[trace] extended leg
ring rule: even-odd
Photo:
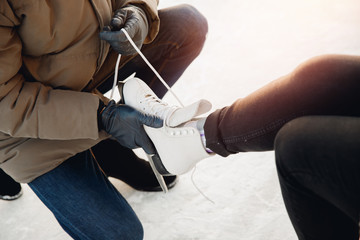
[[[273,82],[244,98],[238,100],[230,106],[216,111],[207,118],[205,125],[205,133],[208,147],[218,154],[225,156],[234,153],[248,151],[264,151],[273,149],[274,139],[279,129],[287,122],[297,117],[308,115],[327,115],[360,116],[360,80],[360,56],[327,55],[314,58],[302,64],[291,73]]]

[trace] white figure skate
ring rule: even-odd
[[[199,131],[195,128],[191,127],[182,127],[181,125],[202,114],[208,112],[211,108],[211,103],[206,100],[201,100],[183,108],[175,106],[170,106],[165,102],[158,98],[152,90],[139,78],[130,78],[123,82],[119,82],[118,86],[121,99],[120,102],[129,105],[142,112],[155,115],[164,120],[164,125],[160,128],[152,128],[144,126],[145,130],[150,138],[153,142],[158,153],[148,157],[150,164],[164,192],[168,191],[162,175],[178,175],[183,174],[189,171],[201,160],[210,156],[206,151],[202,143]]]

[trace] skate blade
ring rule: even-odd
[[[168,189],[163,177],[158,171],[155,166],[154,162],[153,157],[156,157],[156,155],[154,154],[151,155],[147,154],[148,159],[151,167],[156,177],[158,182],[159,182],[160,186],[164,193],[168,193]]]

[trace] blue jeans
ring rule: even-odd
[[[103,173],[89,150],[69,159],[55,169],[35,179],[29,185],[45,205],[51,210],[62,227],[73,239],[143,239],[143,230],[139,220],[129,205],[108,180]],[[207,21],[196,9],[188,5],[180,5],[180,6],[159,10],[159,15],[161,22],[160,30],[156,38],[152,43],[143,46],[142,51],[170,86],[174,84],[193,60],[197,57],[203,46],[207,32]],[[168,91],[160,82],[139,56],[134,57],[122,57],[121,67],[119,71],[119,79],[123,79],[134,72],[150,86],[160,98]],[[99,79],[107,79],[98,88],[101,92],[105,92],[111,88],[113,78],[104,69],[104,74],[98,74]],[[107,57],[115,61],[108,61],[103,68],[112,69],[115,64],[117,54],[112,53]],[[114,157],[113,161],[121,161]],[[89,88],[94,86],[89,83]],[[124,152],[124,156],[129,153]]]
[[[128,203],[109,181],[97,164],[90,150],[87,150],[69,159],[55,169],[37,178],[29,184],[30,187],[41,200],[52,212],[64,230],[74,239],[143,239],[143,231],[141,223]]]

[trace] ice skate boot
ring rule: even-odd
[[[188,106],[182,108],[177,106],[171,106],[167,103],[158,98],[156,95],[145,82],[138,78],[134,77],[128,79],[123,82],[119,82],[118,86],[119,92],[121,98],[120,103],[126,104],[133,107],[138,110],[146,113],[154,115],[164,120],[166,126],[175,127],[188,121],[195,117],[205,113],[209,111],[212,106],[210,102],[206,100],[200,100]]]
[[[188,172],[200,161],[211,156],[205,149],[203,145],[199,131],[193,127],[178,127],[172,128],[164,125],[162,128],[152,128],[144,126],[146,132],[154,144],[158,154],[152,157],[153,163],[157,170],[162,175],[180,175]]]
[[[149,161],[154,171],[158,178],[160,185],[163,180],[161,175],[176,175],[185,173],[194,167],[197,162],[205,158],[210,156],[204,149],[199,132],[196,128],[188,127],[180,127],[180,125],[198,116],[207,112],[211,109],[211,103],[205,100],[201,100],[183,108],[175,106],[170,106],[165,102],[158,98],[152,90],[139,78],[130,78],[124,82],[120,82],[118,86],[121,99],[121,103],[129,105],[142,112],[155,115],[164,120],[164,127],[157,129],[144,126],[145,130],[153,142],[158,153],[149,157]]]
[[[14,200],[19,198],[22,194],[23,193],[22,190],[21,184],[17,182],[14,180],[1,169],[0,170],[0,199],[5,200]]]

